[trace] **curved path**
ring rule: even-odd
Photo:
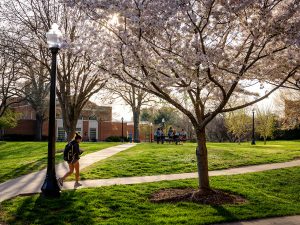
[[[149,176],[126,177],[118,178],[101,179],[91,180],[83,180],[79,182],[83,185],[77,188],[95,187],[115,185],[134,184],[153,182],[163,181],[170,180],[178,180],[183,179],[198,178],[198,173],[182,173],[180,174],[157,175]],[[300,160],[291,161],[282,163],[263,164],[261,165],[247,166],[213,171],[209,171],[209,176],[233,175],[240,174],[270,170],[277,169],[300,166]],[[74,180],[69,182],[65,182],[64,185],[63,190],[74,189]]]
[[[300,216],[287,216],[285,217],[279,217],[263,219],[258,219],[246,221],[232,222],[228,223],[214,224],[215,225],[300,225]]]
[[[46,169],[25,175],[5,182],[0,184],[0,202],[11,198],[16,196],[21,195],[36,193],[40,193],[40,190],[45,178],[46,174]],[[132,143],[124,144],[107,148],[99,151],[82,156],[80,160],[80,168],[82,169],[98,161],[102,160],[120,152],[128,149],[136,145]],[[56,173],[57,177],[62,177],[68,170],[68,166],[66,162],[63,162],[56,165]]]

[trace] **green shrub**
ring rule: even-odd
[[[106,138],[105,141],[110,142],[122,142],[122,136],[110,136]],[[128,142],[128,138],[126,137],[124,137],[124,142]]]

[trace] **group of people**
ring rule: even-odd
[[[170,127],[167,134],[168,139],[167,139],[169,143],[173,142],[177,145],[179,143],[185,142],[187,138],[187,134],[185,130],[183,128],[181,131],[177,131],[171,127]],[[166,140],[166,137],[164,133],[162,128],[157,128],[157,129],[154,134],[154,137],[158,145],[161,141],[162,145]]]

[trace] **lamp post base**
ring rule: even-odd
[[[46,178],[41,188],[41,189],[43,196],[48,197],[60,197],[60,186],[59,188],[58,183],[55,175],[51,175],[47,174],[46,177]]]

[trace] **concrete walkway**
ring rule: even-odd
[[[35,193],[39,193],[42,185],[44,181],[46,174],[46,169],[40,171],[28,174],[15,179],[10,180],[0,184],[0,202],[11,198],[20,195]],[[132,143],[128,143],[126,144],[111,147],[92,153],[86,155],[81,157],[80,162],[80,170],[98,161],[102,160],[122,151],[137,145]],[[66,162],[56,164],[56,173],[57,177],[63,176],[68,170],[68,166]]]
[[[246,221],[242,221],[229,223],[213,224],[216,225],[300,225],[300,216],[288,216],[286,217],[280,217],[264,219],[258,219]]]
[[[105,179],[87,180],[83,180],[79,182],[83,185],[77,188],[95,187],[115,185],[136,184],[142,183],[155,182],[171,180],[178,180],[183,179],[198,178],[198,173],[182,173],[180,174],[159,175],[149,176],[128,177],[116,178]],[[300,166],[300,160],[296,160],[288,162],[280,163],[267,164],[235,168],[220,170],[213,171],[209,171],[209,176],[233,175],[253,172],[257,172],[276,169],[286,168],[291,167]],[[63,190],[74,189],[74,182],[73,181],[69,182],[65,182],[64,185]]]

